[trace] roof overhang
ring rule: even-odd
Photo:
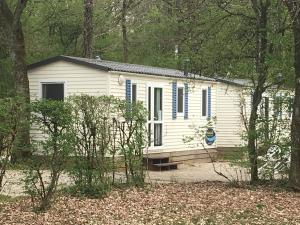
[[[31,70],[48,64],[60,61],[63,61],[73,63],[79,65],[86,66],[92,68],[99,69],[105,71],[109,71],[109,69],[110,68],[99,65],[83,61],[81,61],[68,57],[62,55],[56,56],[45,59],[35,63],[31,64],[27,66],[27,70]]]

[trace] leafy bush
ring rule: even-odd
[[[72,177],[75,185],[72,189],[78,194],[94,197],[99,197],[106,194],[106,193],[116,181],[115,176],[117,167],[116,157],[120,158],[124,163],[126,179],[127,184],[141,185],[144,181],[143,160],[143,150],[146,145],[145,141],[147,136],[145,132],[146,112],[142,103],[137,103],[131,104],[123,100],[110,96],[102,96],[98,97],[94,96],[83,95],[70,97],[69,101],[72,106],[74,121],[72,128],[75,136],[76,136],[74,156],[75,157],[74,166],[70,171]]]
[[[258,156],[258,169],[260,178],[271,180],[275,178],[283,178],[287,176],[289,167],[289,162],[291,141],[290,137],[291,117],[291,96],[287,93],[283,94],[278,92],[278,90],[274,90],[271,94],[270,102],[272,105],[266,111],[265,100],[261,103],[256,126],[256,131],[255,135],[256,141],[256,145]],[[250,167],[249,158],[245,153],[246,157],[240,158],[239,162],[245,162],[242,164]],[[246,129],[248,124],[247,115],[243,113],[243,117]],[[248,138],[246,132],[242,134],[245,141],[246,142]],[[246,146],[241,148],[247,150]]]
[[[8,98],[0,99],[0,192],[2,188],[3,179],[5,175],[6,169],[10,162],[13,151],[14,146],[16,142],[19,130],[21,125],[20,116],[22,113],[23,106],[23,102],[21,98],[16,97],[14,98]]]
[[[119,137],[119,142],[121,153],[124,159],[124,163],[125,169],[126,180],[128,184],[141,185],[144,183],[143,151],[147,144],[147,132],[146,128],[147,116],[146,118],[147,112],[145,108],[141,102],[131,104],[126,101],[119,101],[118,107],[119,115],[118,123],[117,125],[120,138]]]
[[[72,106],[74,121],[72,128],[76,138],[74,156],[75,157],[74,166],[71,170],[70,173],[74,180],[75,184],[75,190],[80,193],[89,196],[103,196],[109,189],[111,182],[110,174],[111,170],[111,164],[107,154],[111,153],[114,158],[116,151],[110,151],[111,143],[116,137],[114,130],[113,114],[115,113],[116,99],[105,96],[98,97],[85,95],[74,96],[69,99]]]
[[[277,146],[275,145],[270,147],[265,155],[259,157],[259,160],[261,160],[261,167],[259,168],[259,172],[263,179],[273,180],[276,176],[277,175],[281,176],[281,178],[285,178],[288,173],[290,165],[291,150],[290,146]]]
[[[53,199],[55,193],[57,189],[58,179],[65,168],[66,162],[73,149],[74,138],[72,132],[70,132],[70,127],[73,121],[71,112],[71,108],[69,104],[62,101],[47,101],[43,100],[32,103],[32,119],[33,125],[38,127],[39,131],[43,132],[44,136],[44,140],[36,140],[33,144],[33,149],[35,154],[42,154],[44,157],[39,160],[31,160],[28,169],[25,173],[25,188],[27,193],[31,196],[33,203],[38,211],[43,211],[49,208]],[[42,169],[45,164],[49,165],[48,172]],[[48,159],[48,163],[44,161]]]

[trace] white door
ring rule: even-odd
[[[147,98],[148,106],[148,127],[149,137],[148,139],[149,143],[149,147],[158,147],[163,145],[163,88],[161,87],[152,86],[148,86],[148,100]]]

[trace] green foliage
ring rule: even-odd
[[[288,173],[290,161],[290,151],[291,141],[290,137],[291,115],[291,102],[292,98],[289,91],[280,91],[277,89],[271,89],[266,94],[269,100],[267,112],[266,109],[266,101],[265,97],[259,107],[258,117],[256,125],[256,129],[253,135],[254,135],[256,142],[256,147],[258,150],[258,168],[260,177],[267,180],[280,179],[285,179]],[[250,168],[249,158],[247,152],[247,146],[241,145],[239,151],[233,153],[229,159],[231,163],[247,168]],[[247,130],[248,128],[248,120],[245,108],[245,101],[241,99],[241,107],[244,109],[242,114],[245,126],[245,131],[241,134],[242,138],[246,143],[248,136]],[[242,95],[241,98],[244,98]]]
[[[5,41],[0,38],[0,98],[9,97],[13,95],[14,89],[13,80],[11,77],[11,72],[10,74],[11,68],[10,61],[8,57],[8,48],[6,43],[2,43]]]
[[[137,103],[131,104],[125,101],[109,96],[94,96],[82,95],[80,96],[72,96],[67,100],[72,106],[74,121],[72,128],[73,132],[76,137],[74,153],[74,167],[70,168],[70,173],[74,181],[73,193],[93,197],[100,197],[106,194],[110,190],[111,186],[117,184],[116,173],[119,165],[123,164],[125,168],[126,184],[141,185],[144,183],[143,157],[143,150],[146,145],[146,133],[145,126],[147,113],[142,103]]]
[[[21,122],[19,119],[22,114],[23,110],[23,99],[15,97],[16,98],[6,98],[0,99],[0,191],[2,187],[3,178],[5,174],[7,167],[10,163],[11,157],[13,153],[13,149],[16,143],[21,124]]]
[[[143,185],[144,183],[143,153],[143,149],[147,146],[147,132],[146,128],[147,116],[147,112],[142,102],[133,103],[129,103],[123,100],[118,102],[119,119],[117,123],[118,131],[120,137],[118,141],[119,141],[120,149],[121,153],[124,158],[125,171],[127,183],[131,183],[135,185]]]
[[[65,170],[67,160],[74,147],[74,137],[72,132],[70,132],[70,127],[73,122],[70,105],[62,101],[50,101],[42,100],[32,103],[32,120],[33,126],[43,132],[44,136],[43,140],[37,140],[33,145],[34,154],[41,154],[45,157],[38,160],[31,160],[28,165],[28,170],[25,171],[25,176],[24,180],[25,184],[25,190],[31,197],[36,210],[43,211],[49,208],[51,204],[58,185],[58,180],[61,174]],[[48,171],[43,170],[43,168],[46,163],[42,159],[49,160],[48,164],[49,166]]]
[[[74,153],[75,159],[74,167],[69,171],[74,180],[74,191],[78,192],[81,194],[94,197],[101,197],[110,189],[111,179],[109,174],[114,167],[115,169],[114,161],[111,163],[108,157],[111,153],[114,160],[116,149],[111,149],[111,143],[115,142],[116,136],[113,116],[116,110],[116,99],[105,96],[97,97],[85,95],[70,97],[69,101],[71,104],[74,118],[74,122],[72,128],[76,138],[76,145]]]
[[[257,127],[258,127],[257,132],[258,132],[257,139],[258,143],[260,143],[260,167],[259,171],[261,175],[264,179],[271,180],[277,178],[285,179],[287,177],[290,165],[291,147],[290,129],[291,125],[291,113],[290,109],[291,101],[291,97],[288,92],[283,95],[279,95],[275,92],[272,97],[273,99],[273,114],[270,118],[266,118],[264,114],[260,113],[258,122]]]
[[[23,17],[23,23],[26,40],[27,60],[30,63],[50,56],[63,54],[68,55],[80,55],[82,52],[82,36],[81,38],[83,19],[83,6],[82,1],[78,0],[63,1],[59,0],[55,0],[51,1],[28,1],[27,10]]]

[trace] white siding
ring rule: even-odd
[[[249,119],[251,111],[251,103],[250,90],[245,87],[238,86],[234,85],[230,85],[223,83],[218,83],[217,106],[217,121],[216,126],[217,140],[217,144],[219,148],[226,147],[239,147],[245,144],[242,138],[242,135],[245,135],[245,125],[243,117],[247,120]],[[270,90],[263,94],[263,97],[269,97],[269,118],[273,119],[274,114],[273,107],[274,109],[273,98],[274,90]],[[282,119],[290,119],[289,115],[286,108],[282,108]],[[282,90],[277,93],[278,96],[282,95],[290,95],[289,91]],[[259,105],[258,114],[262,113]],[[289,134],[289,131],[285,132]],[[240,103],[244,102],[244,104]]]
[[[119,85],[118,81],[120,74],[126,79],[130,79],[132,82],[137,84],[137,100],[144,102],[146,107],[147,97],[147,85],[155,85],[163,87],[163,119],[164,123],[163,128],[163,147],[149,148],[149,152],[162,152],[179,151],[197,149],[203,149],[202,145],[196,146],[196,143],[190,144],[186,144],[182,141],[184,136],[192,136],[194,133],[193,126],[205,126],[207,123],[207,117],[202,117],[202,107],[201,103],[202,99],[201,94],[203,88],[212,87],[212,116],[216,116],[216,83],[199,81],[192,81],[188,84],[190,89],[189,96],[189,118],[184,120],[184,115],[177,116],[177,119],[172,119],[172,81],[177,80],[177,85],[182,87],[187,80],[181,79],[176,79],[147,75],[124,73],[111,72],[110,81],[110,94],[123,99],[125,98],[125,82],[121,85]],[[215,148],[216,144],[211,146],[205,146],[208,148]]]
[[[238,86],[230,85],[222,83],[218,83],[217,102],[217,120],[216,125],[217,141],[218,147],[237,147],[242,144],[242,140],[241,136],[244,129],[244,126],[241,115],[242,110],[241,109],[242,88]],[[246,99],[247,105],[249,106],[249,99]],[[249,107],[246,109],[246,113],[249,111]]]
[[[211,107],[212,117],[216,117],[215,131],[217,136],[216,143],[211,146],[205,145],[205,148],[228,147],[237,147],[243,144],[241,135],[245,129],[241,114],[241,99],[245,99],[246,106],[243,111],[246,118],[250,116],[250,95],[245,91],[243,87],[223,83],[209,82],[197,80],[189,81],[189,118],[184,120],[184,113],[177,115],[177,119],[172,119],[172,82],[177,80],[177,86],[182,87],[187,80],[165,77],[141,74],[114,72],[107,72],[68,62],[58,61],[28,71],[31,101],[41,98],[41,82],[65,82],[65,97],[72,95],[84,94],[95,95],[112,95],[124,99],[125,97],[125,82],[119,85],[119,76],[122,75],[126,79],[130,79],[133,83],[137,84],[137,100],[144,102],[147,108],[147,89],[148,85],[155,85],[163,88],[163,146],[149,148],[149,153],[160,152],[182,151],[187,150],[203,149],[202,145],[199,141],[187,144],[182,141],[185,136],[194,136],[194,127],[203,127],[207,125],[207,117],[202,117],[202,90],[211,87],[212,97]],[[36,129],[32,129],[31,134],[34,139],[41,139],[43,134]],[[273,102],[270,98],[270,117],[272,114]],[[288,118],[288,114],[285,112],[282,117]],[[269,92],[264,95],[272,97]]]
[[[51,63],[28,71],[31,101],[40,98],[41,89],[40,82],[65,82],[65,97],[68,96],[77,94],[102,95],[108,93],[108,73],[95,69],[90,68],[72,63],[61,61]]]
[[[31,101],[41,98],[41,82],[65,82],[65,97],[72,95],[84,94],[95,95],[101,95],[108,94],[108,73],[95,69],[90,68],[72,63],[62,61],[58,61],[28,71],[29,84]],[[42,132],[37,129],[33,128],[31,131],[31,137],[35,140],[40,140],[44,138]]]

